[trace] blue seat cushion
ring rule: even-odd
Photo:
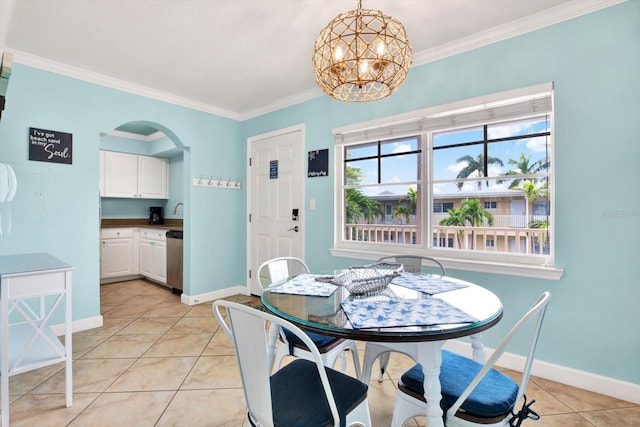
[[[271,376],[271,393],[274,422],[275,427],[297,427],[324,426],[333,425],[333,420],[326,395],[315,363],[304,359],[296,359],[279,370]],[[332,392],[333,392],[341,422],[341,427],[345,426],[346,415],[366,398],[368,389],[367,385],[354,378],[329,368],[325,367]]]
[[[337,337],[324,335],[311,332],[305,331],[305,333],[314,343],[319,349],[329,345],[338,339]],[[284,333],[289,343],[299,347],[306,348],[306,345],[294,334],[290,331],[285,328]]]
[[[518,386],[512,379],[495,369],[490,369],[460,408],[470,415],[485,418],[498,417],[508,414],[515,405]],[[445,413],[455,402],[475,376],[481,369],[483,365],[463,356],[443,350],[440,377],[442,392],[441,407]],[[417,364],[402,375],[401,381],[407,388],[420,395],[424,395],[424,377],[421,365]]]

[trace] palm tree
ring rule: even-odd
[[[392,214],[393,217],[397,217],[401,219],[401,225],[402,223],[402,218],[404,217],[406,221],[407,225],[408,224],[410,220],[411,211],[408,206],[402,205],[398,205],[394,207]]]
[[[449,217],[446,217],[440,220],[439,224],[445,226],[464,227],[466,220],[461,209],[448,209]],[[459,229],[456,234],[456,238],[459,248],[462,248],[460,238],[464,231]]]
[[[464,155],[456,160],[457,163],[468,163],[462,170],[460,170],[456,178],[461,179],[470,177],[475,171],[478,177],[486,176],[484,162],[484,154],[480,153],[477,157],[473,157],[470,155]],[[502,160],[498,158],[489,156],[487,159],[487,164],[497,164],[501,166],[505,166]],[[457,184],[458,190],[461,190],[465,182],[458,182]],[[478,190],[482,190],[482,180],[477,181]],[[485,185],[489,185],[488,180]]]
[[[473,228],[477,225],[481,225],[485,219],[486,219],[489,226],[493,226],[494,222],[494,218],[492,214],[485,210],[482,206],[479,199],[465,199],[461,205],[461,210],[465,218],[470,224]]]
[[[465,226],[468,222],[471,227],[481,226],[485,219],[490,227],[494,224],[494,219],[493,215],[485,210],[478,199],[465,199],[462,203],[460,209],[449,209],[448,212],[450,216],[441,220],[439,225],[454,226]],[[475,233],[472,228],[472,238],[471,249],[473,250],[475,246]],[[459,234],[458,236],[458,244],[461,249]]]
[[[478,199],[465,199],[462,203],[461,210],[464,217],[470,224],[473,228],[481,225],[486,218],[488,226],[493,226],[494,222],[494,218],[493,215],[485,210]],[[475,232],[472,227],[472,234],[471,233],[472,241],[471,248],[473,251],[475,244]]]
[[[378,216],[383,214],[382,205],[377,201],[372,200],[363,192],[359,189],[350,188],[345,191],[345,212],[347,224],[358,224],[363,216],[370,224]],[[362,178],[362,171],[358,168],[347,166],[346,175],[347,184],[352,185],[358,184]],[[352,238],[360,240],[359,236],[356,235],[355,229]]]
[[[524,180],[521,186],[510,187],[510,189],[523,192],[525,197],[526,205],[525,211],[527,219],[529,218],[529,214],[530,206],[533,206],[536,200],[542,197],[546,197],[547,193],[545,186],[538,186],[534,181],[528,180]]]
[[[529,228],[545,230],[540,237],[540,250],[542,254],[548,241],[548,236],[549,222],[546,218],[545,220],[539,220],[533,221],[529,223]]]
[[[521,175],[534,174],[543,171],[549,167],[549,159],[540,159],[532,163],[530,163],[531,156],[527,156],[523,153],[520,153],[520,157],[518,160],[510,159],[508,160],[508,164],[516,166],[515,168],[505,173],[505,175]],[[521,179],[514,179],[509,186],[509,189],[513,189],[521,184]],[[533,181],[537,183],[538,178],[534,178]]]
[[[546,197],[547,192],[545,187],[538,187],[534,181],[528,180],[524,180],[521,187],[515,187],[511,189],[524,192],[526,205],[525,209],[526,221],[529,221],[530,215],[530,208],[535,202],[535,201],[541,197]],[[527,241],[527,245],[529,245],[529,231],[526,234]]]
[[[383,215],[383,210],[380,202],[372,200],[360,190],[351,188],[346,190],[345,195],[345,203],[346,207],[345,211],[346,217],[346,224],[357,224],[361,222],[362,216],[366,219],[368,223],[372,223],[377,216]],[[362,233],[354,229],[351,238],[355,240],[364,240],[364,236],[358,235]]]
[[[408,207],[412,214],[415,214],[417,205],[418,195],[417,190],[411,187],[408,190],[407,194],[405,199],[406,199],[408,203]]]
[[[370,224],[375,218],[375,217],[383,214],[382,205],[377,201],[371,199],[359,189],[346,189],[346,207],[347,223],[356,223],[360,222],[362,215]]]

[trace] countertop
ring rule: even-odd
[[[155,229],[153,228],[168,230],[183,230],[183,219],[165,219],[163,224],[149,224],[148,218],[120,218],[116,219],[101,219],[101,228],[133,227],[141,227]]]

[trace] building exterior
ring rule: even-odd
[[[538,199],[530,209],[527,205],[527,201],[522,191],[512,190],[465,193],[438,194],[433,199],[431,221],[433,229],[432,235],[433,247],[472,250],[548,254],[549,248],[547,244],[550,219],[550,206],[545,198]],[[397,206],[409,207],[406,196],[387,191],[369,197],[380,204],[382,214],[374,216],[373,221],[367,221],[362,215],[360,224],[348,224],[351,231],[355,227],[359,231],[346,234],[355,238],[378,242],[404,244],[416,244],[420,242],[421,232],[417,223],[415,209],[408,217],[398,213]],[[481,226],[461,226],[441,225],[441,221],[449,217],[449,210],[459,209],[465,199],[478,199],[483,209],[493,218],[493,224],[489,225],[487,219]]]

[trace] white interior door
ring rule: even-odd
[[[300,125],[256,136],[248,139],[249,171],[248,204],[249,220],[248,231],[249,289],[252,294],[259,295],[260,291],[256,278],[259,265],[269,259],[281,256],[294,256],[304,259],[303,250],[303,199],[303,181],[304,157],[302,153],[304,142],[304,126]]]

